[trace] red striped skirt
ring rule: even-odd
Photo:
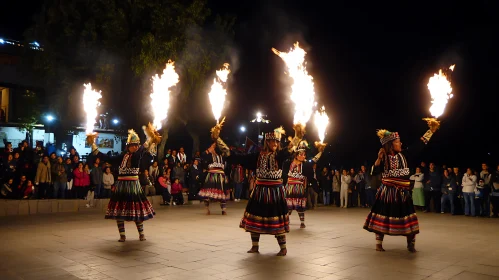
[[[289,180],[285,187],[286,195],[286,199],[288,210],[297,210],[298,212],[302,212],[306,210],[307,196],[306,187],[303,181],[298,180],[294,179],[295,180]]]
[[[419,224],[408,185],[404,184],[399,187],[390,186],[391,182],[386,182],[387,185],[384,184],[378,189],[373,207],[367,217],[363,228],[368,231],[388,235],[400,235],[405,236],[419,233]]]
[[[109,219],[129,221],[144,221],[153,218],[155,214],[155,212],[151,204],[146,197],[141,186],[140,185],[138,179],[128,178],[133,176],[120,176],[117,181],[115,190],[112,192],[106,213],[105,219]]]
[[[207,173],[205,181],[198,194],[199,198],[214,201],[225,201],[230,200],[230,189],[228,184],[227,179],[223,170],[218,168],[211,168]]]
[[[243,228],[245,231],[255,233],[276,235],[289,232],[289,219],[284,188],[281,180],[257,180],[255,188],[252,191],[242,219],[240,223],[240,228]]]

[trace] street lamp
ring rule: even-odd
[[[47,121],[52,122],[55,118],[51,115],[47,115],[46,117]]]
[[[257,112],[256,117],[255,119],[251,120],[251,122],[256,122],[258,126],[258,135],[257,142],[260,143],[259,139],[260,133],[260,124],[261,122],[265,123],[269,123],[270,121],[266,119],[264,119],[262,114],[261,112]],[[266,118],[266,115],[265,116]]]
[[[115,125],[119,124],[119,120],[117,119],[113,119],[112,121],[114,125]]]
[[[245,132],[246,130],[245,126],[241,126],[240,129],[241,132]]]

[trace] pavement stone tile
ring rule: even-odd
[[[362,229],[362,223],[369,210],[360,208],[342,209],[331,207],[319,207],[306,213],[307,229],[299,229],[299,219],[291,216],[291,231],[287,236],[288,255],[284,257],[275,257],[279,248],[273,236],[262,236],[260,240],[260,254],[246,254],[251,245],[249,235],[237,227],[246,203],[228,203],[229,215],[223,216],[214,211],[212,216],[204,215],[203,205],[196,204],[179,207],[159,207],[155,218],[145,223],[146,241],[140,243],[133,223],[126,223],[127,239],[125,243],[116,242],[119,237],[115,223],[104,219],[100,209],[87,209],[83,212],[60,213],[26,216],[0,216],[0,225],[4,225],[0,237],[4,243],[0,248],[0,279],[30,280],[47,279],[128,280],[235,279],[239,280],[264,279],[320,279],[327,280],[354,279],[385,280],[396,279],[421,280],[465,279],[482,280],[499,279],[499,242],[496,242],[499,223],[496,219],[472,219],[467,217],[418,212],[422,232],[417,237],[416,245],[418,252],[414,254],[407,252],[405,238],[386,236],[384,243],[385,252],[375,252],[374,235]]]

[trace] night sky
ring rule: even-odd
[[[293,110],[289,97],[290,89],[282,60],[271,52],[272,47],[286,52],[296,40],[306,49],[309,73],[314,77],[318,105],[325,105],[332,123],[326,141],[331,144],[327,151],[331,161],[336,165],[350,166],[373,161],[380,146],[375,133],[376,129],[383,128],[400,132],[404,145],[414,143],[428,129],[421,118],[429,116],[430,96],[426,86],[429,78],[441,68],[457,64],[451,80],[454,95],[441,118],[443,126],[434,137],[421,157],[442,164],[466,166],[486,161],[496,164],[499,159],[496,134],[499,109],[497,74],[496,66],[499,62],[497,43],[499,24],[498,5],[493,1],[474,1],[461,4],[455,1],[419,1],[408,4],[389,5],[371,1],[367,4],[356,1],[210,1],[214,13],[234,13],[238,18],[234,48],[237,58],[230,63],[236,68],[229,91],[230,108],[225,110],[229,122],[223,134],[237,133],[240,124],[255,129],[255,124],[249,123],[257,111],[267,114],[272,123],[261,127],[267,131],[281,124],[291,133]],[[35,4],[27,8],[19,1],[15,1],[11,12],[1,18],[0,35],[20,38],[37,8]],[[309,125],[309,140],[317,140],[313,125]]]

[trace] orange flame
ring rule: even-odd
[[[446,76],[441,69],[440,69],[438,74],[434,74],[434,76],[429,79],[427,86],[431,95],[432,100],[432,104],[429,110],[431,114],[435,119],[442,115],[444,111],[449,99],[453,97],[451,84],[448,80]],[[455,65],[453,65],[448,68],[453,71]]]
[[[325,139],[326,129],[329,123],[329,118],[326,112],[325,113],[325,108],[323,105],[321,109],[316,111],[314,121],[317,129],[320,142],[321,143],[323,143],[324,139]]]
[[[291,50],[287,53],[281,52],[274,48],[271,50],[284,61],[287,67],[287,74],[293,79],[291,98],[295,105],[294,124],[300,124],[305,126],[312,114],[315,103],[314,97],[315,93],[314,88],[313,77],[309,75],[306,66],[305,58],[306,52],[300,47],[298,42],[296,42]]]
[[[91,83],[87,83],[89,84],[84,84],[85,89],[83,95],[83,100],[84,110],[86,113],[86,134],[88,135],[93,133],[94,126],[96,121],[97,115],[98,114],[97,109],[100,105],[99,99],[102,97],[101,92],[94,89],[92,89]]]
[[[151,106],[153,111],[154,117],[153,125],[156,130],[161,129],[163,120],[167,119],[167,116],[170,104],[170,96],[171,92],[170,88],[176,85],[179,81],[179,75],[176,73],[173,61],[169,60],[161,76],[157,74],[152,77],[153,83],[152,88],[151,99]]]
[[[218,125],[224,105],[225,101],[225,97],[227,94],[226,84],[228,79],[228,76],[230,72],[228,63],[224,63],[222,69],[216,71],[216,76],[214,79],[213,84],[209,93],[209,98],[212,108],[212,112]]]

